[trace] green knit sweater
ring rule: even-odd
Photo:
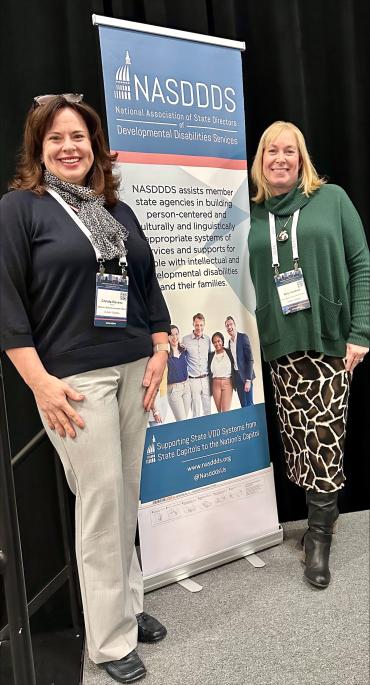
[[[250,269],[256,292],[256,317],[262,349],[266,362],[296,351],[315,351],[329,355],[344,357],[347,342],[368,347],[370,343],[370,258],[362,223],[356,210],[343,189],[335,185],[324,185],[307,198],[296,188],[286,195],[271,198],[263,203],[253,205],[251,217],[251,230],[249,235]],[[277,234],[280,229],[279,220],[282,225],[298,206],[300,210],[297,234],[299,258],[312,308],[287,315],[283,315],[274,279],[270,241],[268,211],[275,215]],[[293,269],[292,250],[290,235],[291,219],[288,223],[289,240],[277,243],[281,272]]]

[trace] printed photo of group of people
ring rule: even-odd
[[[169,406],[175,421],[179,421],[211,414],[212,406],[212,397],[217,412],[226,412],[230,410],[235,392],[242,408],[253,404],[253,385],[254,375],[252,349],[248,335],[237,330],[237,326],[233,316],[226,316],[223,327],[224,331],[215,331],[211,337],[205,333],[206,321],[204,314],[199,312],[193,315],[193,331],[181,337],[179,327],[172,323],[170,327],[169,342],[170,348],[167,367],[149,420],[151,426],[165,422]]]

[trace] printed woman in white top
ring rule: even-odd
[[[215,332],[211,338],[215,351],[209,353],[209,359],[208,361],[211,392],[218,412],[230,411],[233,392],[235,388],[235,373],[233,359],[230,350],[224,347],[224,335],[220,332]]]

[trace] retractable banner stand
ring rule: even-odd
[[[134,209],[153,251],[160,286],[166,299],[180,347],[174,346],[147,433],[144,452],[139,521],[142,563],[146,589],[151,589],[280,542],[282,535],[277,516],[272,468],[269,460],[259,346],[255,317],[254,291],[249,274],[247,240],[249,225],[249,210],[241,56],[242,43],[95,16],[92,21],[99,27],[110,148],[118,153],[118,168],[121,174],[121,198]],[[221,387],[228,398],[219,413],[216,405]],[[232,397],[229,377],[231,364],[236,367]],[[214,375],[221,381],[209,383]]]

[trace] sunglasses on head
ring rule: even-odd
[[[69,103],[74,104],[82,102],[83,98],[83,94],[69,93],[63,94],[52,94],[40,95],[33,98],[33,105],[34,109],[40,106],[46,105],[53,99],[58,97],[62,97]]]

